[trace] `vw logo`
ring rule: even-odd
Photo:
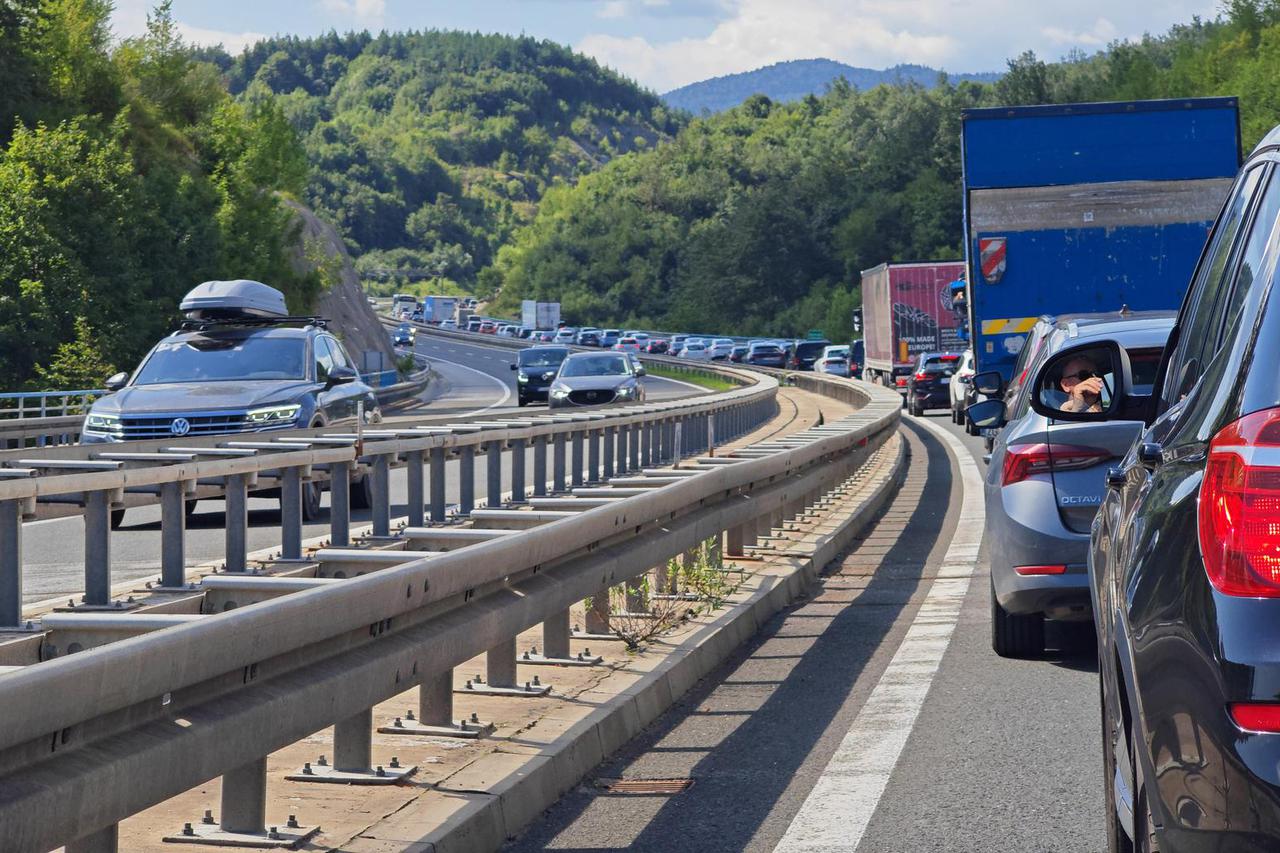
[[[175,436],[184,436],[189,433],[191,426],[190,422],[185,418],[180,417],[174,419],[171,423],[170,428],[171,434]]]

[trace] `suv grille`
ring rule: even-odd
[[[580,405],[587,405],[604,404],[612,402],[615,397],[615,392],[607,389],[594,389],[588,390],[572,391],[569,395],[570,402]]]
[[[125,440],[160,439],[186,436],[234,434],[255,431],[255,426],[246,423],[246,411],[231,411],[196,415],[176,414],[136,416],[121,416],[121,431],[116,434]],[[173,429],[174,421],[179,418],[187,420],[189,431],[176,433]]]

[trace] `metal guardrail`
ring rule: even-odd
[[[72,414],[83,415],[94,400],[108,392],[100,389],[84,389],[80,390],[56,390],[0,394],[0,420],[40,418]]]
[[[20,596],[21,517],[35,501],[78,493],[86,504],[86,584],[120,627],[106,644],[71,655],[70,635],[93,636],[93,611],[52,619],[35,638],[12,642],[45,658],[0,676],[0,850],[115,850],[115,822],[222,774],[222,829],[261,832],[267,780],[265,755],[334,724],[336,768],[368,774],[372,706],[419,684],[425,710],[448,700],[453,667],[487,650],[490,685],[515,689],[515,635],[542,621],[548,655],[568,650],[570,605],[586,597],[608,602],[607,590],[726,530],[730,554],[752,540],[760,526],[794,515],[844,478],[895,429],[901,411],[897,394],[823,376],[805,377],[814,391],[863,404],[855,416],[677,472],[652,468],[715,446],[715,435],[743,434],[773,413],[776,381],[722,368],[754,384],[713,396],[609,411],[347,435],[298,430],[263,443],[225,441],[182,447],[133,442],[128,453],[85,455],[86,448],[54,448],[35,461],[0,453],[0,581],[10,617]],[[221,597],[223,612],[182,617],[131,614],[109,604],[109,568],[94,553],[109,546],[107,516],[114,496],[129,488],[161,491],[165,594],[210,602],[220,582],[240,591]],[[220,480],[228,499],[227,570],[193,589],[182,587],[182,501],[189,484]],[[268,578],[245,571],[243,496],[252,477],[275,477],[284,491],[282,558]],[[333,478],[334,510],[329,552],[302,552],[300,483],[323,465]],[[347,485],[357,466],[367,467],[374,481],[373,539],[350,551]],[[409,525],[394,541],[409,552],[390,553],[389,468],[402,463],[409,468]],[[427,527],[444,520],[444,456],[461,459],[462,515],[474,517],[475,528]],[[624,474],[654,478],[652,488],[620,489],[614,498],[584,484]],[[473,486],[475,454],[487,455],[489,509],[475,509]],[[511,454],[510,505],[500,491],[503,454]],[[524,481],[525,453],[533,450],[532,497]],[[334,564],[364,575],[337,580]],[[529,500],[539,514],[509,509]],[[510,516],[545,523],[526,528]],[[450,540],[475,541],[453,551]]]

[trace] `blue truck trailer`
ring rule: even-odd
[[[974,109],[962,110],[962,156],[966,250],[967,305],[974,352],[979,370],[999,370],[1008,380],[1027,333],[1041,316],[1178,308],[1213,222],[1240,165],[1240,133],[1236,98],[1193,99]]]

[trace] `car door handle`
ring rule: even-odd
[[[1154,467],[1160,465],[1163,461],[1163,449],[1160,444],[1152,442],[1142,442],[1137,449],[1137,458],[1140,463],[1147,467]]]
[[[1117,489],[1123,487],[1127,478],[1124,469],[1117,467],[1112,467],[1107,470],[1106,477],[1106,485],[1110,488]]]

